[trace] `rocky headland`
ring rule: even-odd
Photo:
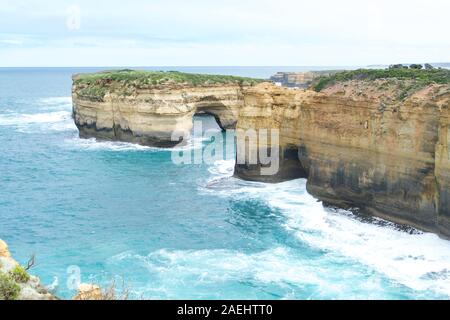
[[[281,168],[276,175],[264,176],[260,174],[261,164],[236,164],[235,174],[244,179],[269,182],[277,182],[302,177],[308,179],[307,188],[310,193],[327,204],[345,208],[358,207],[364,212],[450,237],[450,133],[449,129],[450,73],[445,69],[422,70],[401,69],[387,70],[361,70],[339,73],[316,78],[307,90],[294,90],[255,80],[231,77],[211,79],[207,76],[196,75],[196,81],[183,73],[159,73],[156,81],[153,73],[139,72],[139,76],[132,76],[134,71],[126,71],[74,76],[73,97],[75,122],[80,130],[80,136],[119,140],[158,146],[170,146],[179,142],[171,140],[172,131],[189,131],[192,127],[192,115],[207,112],[215,117],[222,128],[255,129],[279,129]],[[248,148],[259,149],[258,142]]]
[[[181,142],[181,138],[175,142],[171,135],[175,132],[189,132],[193,125],[192,120],[193,114],[207,113],[215,117],[218,123],[223,129],[234,128],[237,122],[239,110],[243,108],[243,89],[261,81],[254,79],[229,76],[199,75],[176,72],[153,72],[123,70],[93,74],[82,74],[73,76],[73,116],[82,138],[96,137],[101,139],[116,140],[137,143],[144,145],[163,147],[171,147]]]

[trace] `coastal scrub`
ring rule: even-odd
[[[400,68],[389,68],[387,69],[360,69],[356,70],[339,72],[328,76],[321,77],[314,81],[312,87],[317,93],[328,87],[340,82],[344,82],[353,80],[368,81],[373,81],[379,79],[387,79],[408,80],[414,83],[409,85],[417,89],[419,89],[434,83],[439,84],[450,84],[450,70],[441,68],[435,69]]]
[[[226,75],[216,75],[202,74],[186,73],[175,71],[148,71],[123,69],[125,70],[117,70],[83,74],[78,74],[73,77],[75,85],[79,87],[78,92],[79,95],[95,101],[102,101],[109,89],[113,89],[121,95],[126,96],[132,96],[136,89],[153,87],[170,83],[194,86],[203,86],[223,84],[234,84],[252,86],[264,80],[246,77],[242,77]]]
[[[20,292],[20,288],[18,284],[16,282],[10,275],[6,274],[0,272],[0,300],[16,300],[18,297]]]

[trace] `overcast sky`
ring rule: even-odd
[[[263,66],[344,66],[394,63],[399,62],[450,62],[450,0],[444,0],[278,0],[274,1],[264,0],[98,0],[52,0],[0,0],[0,66],[214,66],[240,65]]]

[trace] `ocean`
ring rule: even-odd
[[[171,150],[146,147],[125,143],[81,139],[71,117],[71,74],[97,70],[90,68],[0,68],[0,237],[8,243],[15,258],[24,265],[33,253],[37,262],[31,273],[36,275],[60,297],[69,298],[74,295],[77,281],[95,283],[107,288],[113,281],[119,291],[125,289],[130,292],[132,298],[145,299],[448,299],[450,295],[450,243],[432,234],[398,226],[380,219],[363,218],[348,211],[325,208],[305,190],[306,180],[302,179],[276,184],[246,182],[233,177],[234,150],[228,150],[228,159],[209,164],[176,165],[171,160]],[[298,71],[307,69],[300,67],[157,67],[148,69],[177,70],[191,72],[229,74],[266,78],[278,71]],[[212,117],[199,117],[205,128],[219,128]],[[209,141],[201,141],[204,148]]]

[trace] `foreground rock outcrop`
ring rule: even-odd
[[[101,289],[98,285],[88,284],[80,284],[77,290],[77,294],[74,296],[72,300],[105,300],[104,296]]]
[[[57,298],[47,291],[45,287],[40,284],[40,280],[36,277],[28,274],[12,257],[5,242],[0,239],[0,300],[56,300]]]
[[[261,175],[262,163],[236,163],[235,174],[244,179],[269,182],[277,182],[297,178],[308,178],[307,189],[311,194],[328,204],[345,208],[356,207],[367,213],[450,237],[450,159],[449,148],[450,138],[449,123],[450,90],[448,72],[441,70],[422,71],[412,70],[371,70],[361,74],[343,73],[319,80],[313,90],[294,90],[267,83],[254,83],[246,84],[233,82],[192,84],[169,82],[151,87],[113,80],[105,82],[104,78],[87,83],[73,78],[74,117],[82,137],[94,137],[120,140],[167,147],[176,143],[169,138],[174,130],[189,131],[192,127],[192,117],[195,113],[204,112],[214,115],[222,127],[246,130],[277,129],[280,134],[280,170],[274,175]],[[238,155],[249,150],[257,150],[261,147],[257,141],[236,149]],[[107,90],[98,90],[97,85]]]

